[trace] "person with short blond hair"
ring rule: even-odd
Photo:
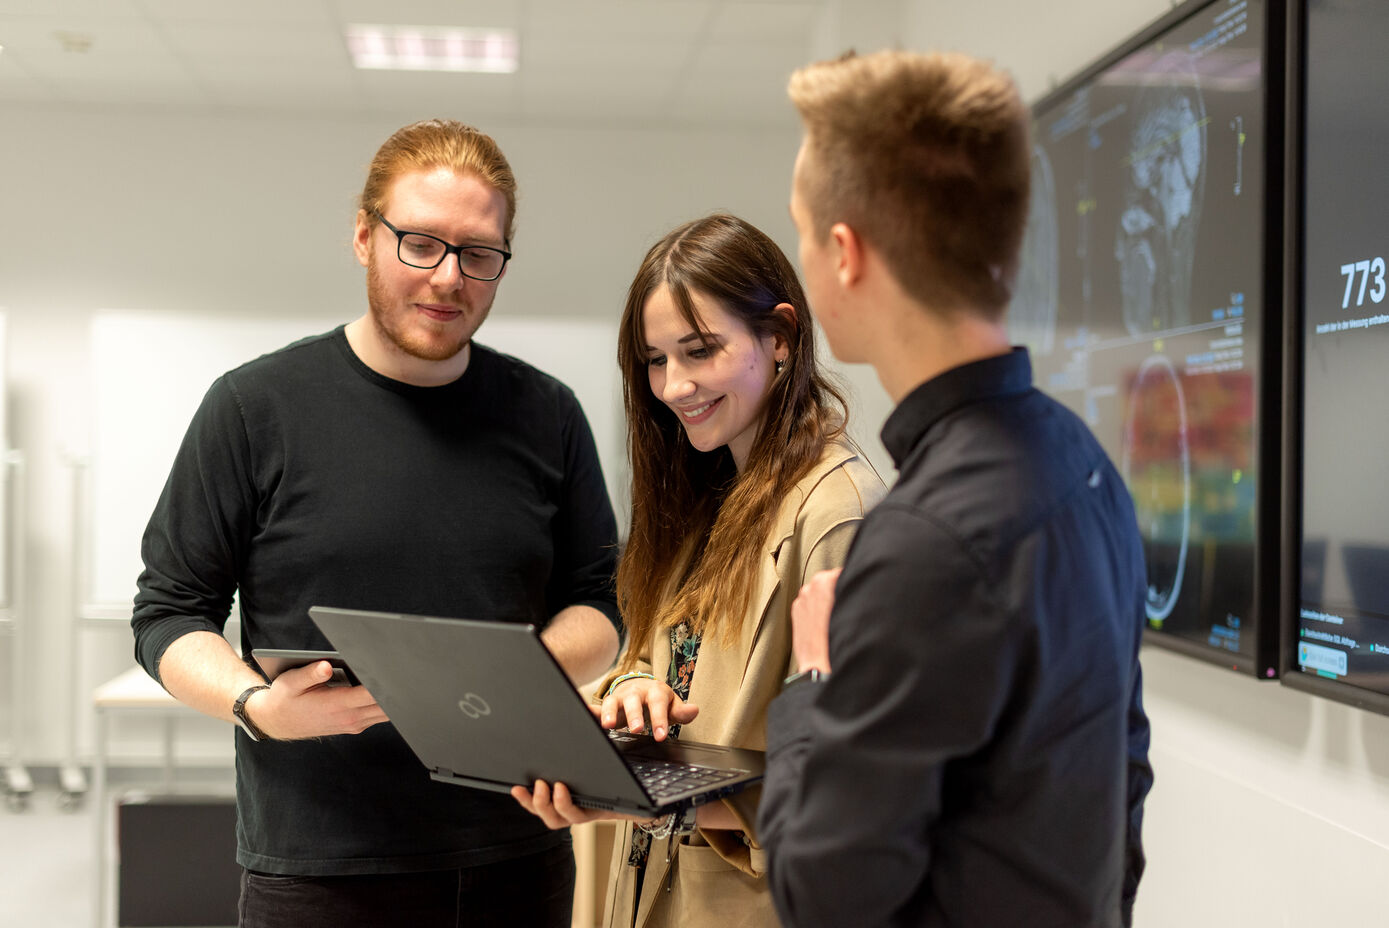
[[[613,587],[617,530],[589,426],[572,390],[551,376],[474,341],[510,260],[517,184],[496,142],[473,127],[445,119],[404,126],[383,145],[372,163],[355,219],[352,247],[366,274],[366,312],[351,322],[258,358],[217,378],[195,414],[145,533],[133,622],[138,660],[173,696],[209,715],[237,724],[237,861],[242,867],[240,928],[501,925],[570,926],[576,865],[567,835],[551,832],[504,796],[434,781],[364,686],[329,686],[330,663],[317,661],[267,680],[222,637],[233,598],[239,597],[243,655],[255,648],[325,650],[332,647],[306,614],[313,605],[533,623],[572,679],[593,680],[616,656],[620,628]]]
[[[809,66],[793,74],[788,91],[806,126],[804,185],[816,236],[823,241],[833,220],[848,223],[878,249],[903,287],[922,305],[1001,316],[1009,300],[1026,220],[1030,176],[1029,115],[1010,78],[981,61],[959,54],[924,56],[896,51]]]
[[[1029,195],[1028,114],[1011,80],[991,65],[965,56],[883,52],[812,65],[791,77],[790,92],[806,131],[795,165],[790,203],[808,295],[838,359],[870,363],[896,405],[881,433],[900,475],[886,497],[866,518],[842,569],[818,574],[802,587],[792,607],[794,653],[800,669],[768,711],[768,766],[758,824],[769,855],[768,876],[779,916],[788,928],[855,925],[1109,928],[1128,924],[1144,861],[1140,834],[1143,802],[1152,782],[1138,655],[1146,589],[1144,558],[1130,495],[1101,447],[1077,416],[1033,387],[1027,349],[1010,347],[1003,320],[1017,269]]]

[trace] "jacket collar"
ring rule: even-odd
[[[769,534],[767,554],[775,558],[784,542],[793,536],[802,504],[820,482],[838,467],[863,454],[846,435],[829,442],[816,465],[791,489],[783,502],[772,530]]]
[[[1011,352],[952,368],[923,383],[905,397],[887,418],[881,433],[881,439],[898,469],[933,425],[954,411],[968,404],[988,399],[1026,393],[1032,388],[1032,374],[1029,355],[1024,347],[1015,347]]]

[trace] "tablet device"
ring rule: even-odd
[[[337,651],[323,650],[262,649],[257,648],[252,650],[252,656],[266,678],[271,681],[286,670],[312,663],[327,660],[333,667],[333,674],[324,686],[349,686],[360,685],[360,681],[348,666],[345,660]]]

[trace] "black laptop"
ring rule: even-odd
[[[431,617],[314,606],[309,615],[373,696],[435,780],[505,793],[515,785],[532,786],[536,779],[566,783],[578,806],[653,817],[732,794],[762,779],[764,752],[668,739],[659,743],[647,736],[605,731],[530,624]]]

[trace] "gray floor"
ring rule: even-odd
[[[57,928],[89,928],[93,925],[96,884],[95,824],[89,802],[70,812],[59,809],[59,794],[55,784],[39,782],[26,810],[18,812],[0,808],[0,926],[53,926]]]
[[[17,812],[0,802],[0,928],[97,928],[95,907],[98,874],[94,802],[89,794],[73,808],[62,802],[55,768],[30,769],[36,787],[25,809]],[[611,852],[611,830],[597,827],[592,835],[575,835],[576,849],[583,845],[590,868],[579,867],[586,880],[576,896],[575,928],[593,928],[602,912],[607,860]],[[179,768],[174,792],[183,793],[230,795],[232,788],[230,768]],[[162,771],[155,769],[112,769],[108,795],[114,807],[119,798],[159,783]],[[108,915],[108,925],[114,924],[114,916]]]
[[[54,770],[31,770],[36,786],[26,809],[18,812],[0,804],[0,926],[7,928],[94,928],[97,885],[97,859],[95,814],[90,795],[75,808],[63,808]],[[157,781],[157,771],[119,770],[112,772],[111,796],[138,784]],[[222,771],[180,773],[179,787],[229,787],[229,775]]]

